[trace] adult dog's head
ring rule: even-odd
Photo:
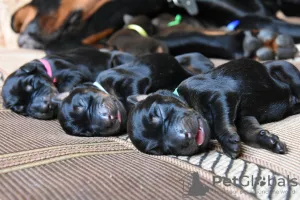
[[[85,35],[81,33],[86,22],[99,8],[111,1],[112,0],[91,0],[87,1],[75,0],[32,0],[30,3],[20,8],[13,14],[11,22],[12,29],[16,32],[21,34],[18,41],[20,47],[26,48],[43,49],[48,44],[63,38],[64,41],[71,37],[70,42],[76,38],[76,40],[82,39]],[[109,32],[103,34],[108,34],[112,32],[107,30]]]
[[[20,47],[25,48],[44,49],[62,47],[61,43],[64,43],[63,47],[68,46],[72,47],[80,44],[91,45],[96,45],[102,39],[110,35],[116,30],[122,27],[123,23],[123,17],[126,13],[145,14],[155,13],[166,6],[168,4],[163,0],[150,1],[132,0],[121,1],[105,0],[32,0],[31,2],[18,9],[13,15],[11,21],[12,29],[17,33],[21,33],[18,42]]]
[[[178,155],[191,155],[205,149],[208,145],[210,137],[210,130],[207,122],[201,114],[190,108],[184,100],[168,91],[164,90],[161,90],[149,95],[133,96],[128,97],[128,102],[137,104],[133,108],[128,117],[127,130],[131,140],[136,147],[141,151],[145,153],[159,155],[169,154]]]
[[[115,96],[107,94],[91,84],[87,83],[86,84],[79,86],[69,93],[63,93],[55,97],[56,101],[60,106],[58,117],[60,124],[67,134],[79,136],[110,136],[119,134],[125,130],[126,126],[127,118],[127,114],[126,110],[121,102]]]
[[[10,75],[5,81],[2,91],[2,95],[4,102],[4,106],[9,109],[21,115],[30,116],[34,118],[43,119],[53,119],[56,115],[56,108],[51,102],[51,98],[58,93],[56,88],[53,83],[51,78],[47,74],[43,66],[40,62],[36,60],[26,64]]]

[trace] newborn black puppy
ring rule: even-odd
[[[115,66],[133,60],[133,56],[117,51],[104,53],[92,48],[79,48],[77,49],[58,54],[51,54],[40,60],[34,60],[22,66],[8,77],[5,82],[2,91],[2,95],[4,102],[4,106],[17,113],[39,119],[51,119],[56,117],[56,108],[51,101],[51,98],[60,92],[70,91],[75,86],[84,82],[93,81],[96,79],[98,73]]]
[[[151,53],[168,53],[168,48],[164,43],[157,40],[151,37],[155,32],[155,28],[152,24],[150,19],[146,16],[140,16],[132,17],[126,14],[125,22],[126,26],[112,35],[107,42],[108,45],[113,47],[121,51],[127,52],[132,54],[136,56],[140,56]]]
[[[280,120],[290,115],[300,113],[300,72],[291,64],[285,61],[273,61],[262,64],[253,60],[241,59],[226,63],[206,74],[194,76],[182,82],[174,93],[167,91],[160,91],[152,94],[137,103],[129,116],[127,129],[132,142],[140,151],[151,154],[193,155],[207,148],[209,139],[216,138],[220,143],[225,153],[234,159],[239,155],[241,148],[241,141],[249,145],[265,149],[282,154],[287,152],[286,145],[275,135],[262,128],[259,123],[266,123]],[[137,97],[129,97],[131,102]]]
[[[63,128],[68,134],[80,136],[109,136],[119,134],[126,129],[127,116],[127,112],[130,108],[126,104],[127,97],[131,95],[146,94],[156,91],[163,88],[168,89],[174,88],[182,81],[193,73],[182,67],[171,55],[154,53],[156,54],[150,54],[137,58],[134,62],[122,65],[117,67],[100,73],[94,85],[87,85],[81,86],[72,91],[63,101],[64,95],[57,99],[62,101],[60,111],[58,115],[59,122]],[[197,69],[203,67],[202,71],[207,72],[209,68],[205,65],[200,65]],[[186,55],[186,57],[195,57],[190,55]],[[191,61],[196,58],[190,58]],[[180,60],[184,58],[182,56]]]

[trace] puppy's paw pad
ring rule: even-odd
[[[224,153],[228,155],[229,157],[234,158],[238,157],[238,156],[240,152],[241,147],[240,146],[240,139],[239,135],[235,134],[232,134],[222,139],[222,147],[224,151]]]
[[[287,153],[288,149],[287,151],[287,147],[285,143],[280,141],[278,141],[274,147],[273,150],[273,152],[280,154],[284,154]]]
[[[263,131],[260,131],[258,140],[260,144],[261,144],[263,148],[269,149],[274,152],[276,153],[283,154],[287,152],[286,144],[285,143],[280,141],[279,137],[277,135],[273,134],[266,130],[261,130]]]
[[[235,144],[240,142],[240,138],[239,135],[235,134],[232,134],[229,138],[229,140],[230,142]]]

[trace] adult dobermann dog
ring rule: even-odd
[[[106,37],[123,26],[123,16],[128,13],[134,15],[143,14],[151,16],[164,12],[179,13],[186,13],[185,9],[179,6],[173,6],[172,1],[162,0],[71,0],[33,0],[16,11],[12,17],[11,24],[14,31],[21,34],[18,41],[21,47],[28,48],[50,49],[60,45],[63,41],[64,47],[69,48],[80,45],[85,44],[89,45],[98,43],[98,41]],[[234,20],[240,19],[250,14],[262,17],[271,16],[273,19],[276,11],[281,8],[278,4],[273,1],[252,0],[243,2],[236,0],[219,0],[213,1],[201,0],[197,0],[197,5],[201,11],[195,16],[196,18],[206,20],[219,26],[223,26]],[[283,0],[284,4],[284,8],[296,8],[297,4],[287,0]],[[294,26],[288,30],[294,30],[293,33],[298,33],[299,28]],[[267,20],[268,24],[265,23],[261,25],[267,26],[271,20]],[[280,22],[275,25],[283,26]],[[247,28],[253,29],[256,27],[248,27]],[[187,0],[182,0],[183,4]],[[284,26],[288,25],[285,22]],[[298,34],[293,36],[299,36]]]

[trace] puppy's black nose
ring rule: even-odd
[[[105,123],[105,127],[108,128],[113,127],[117,120],[117,117],[108,113],[102,113],[102,116],[101,117],[104,123]]]
[[[47,112],[52,110],[53,109],[53,105],[52,105],[50,96],[45,96],[41,98],[42,102],[42,104],[40,108],[41,112]]]
[[[40,111],[43,112],[47,112],[51,110],[52,108],[51,104],[49,103],[43,103],[40,108]]]

